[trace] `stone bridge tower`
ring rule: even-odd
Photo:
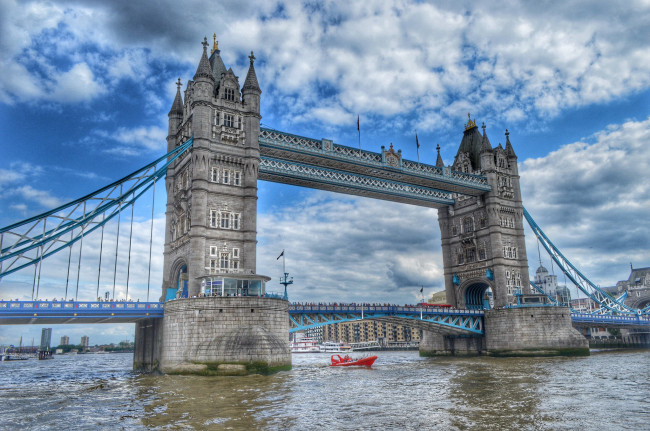
[[[207,53],[208,43],[204,38],[202,56],[193,80],[189,81],[182,98],[179,79],[177,93],[169,114],[168,151],[193,137],[193,146],[186,154],[169,167],[166,179],[167,198],[164,255],[163,298],[197,296],[201,290],[201,280],[212,274],[256,274],[256,258],[257,177],[260,160],[258,141],[260,126],[260,91],[253,63],[255,59],[251,51],[249,68],[242,88],[232,68],[226,70],[216,39],[209,58]]]
[[[530,293],[529,280],[523,225],[523,212],[516,155],[510,142],[507,129],[505,149],[500,144],[493,149],[482,124],[483,133],[479,132],[475,122],[469,118],[452,169],[458,171],[486,176],[492,191],[477,197],[457,195],[453,206],[441,208],[438,212],[441,233],[447,300],[457,308],[483,308],[486,303],[491,308],[516,303],[516,292]]]

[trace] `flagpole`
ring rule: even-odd
[[[360,137],[360,129],[359,116],[358,114],[357,123],[358,135],[359,143],[359,147],[361,150]]]

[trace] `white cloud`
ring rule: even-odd
[[[54,82],[51,84],[52,90],[46,97],[50,100],[65,103],[77,103],[93,99],[102,94],[106,91],[102,84],[96,81],[94,74],[86,63],[80,63],[74,65],[71,69],[54,77]]]
[[[650,225],[646,222],[650,204],[650,183],[646,180],[650,169],[650,150],[647,145],[650,140],[650,118],[642,121],[629,121],[620,125],[611,125],[591,137],[585,142],[577,142],[564,146],[544,157],[522,161],[520,170],[523,199],[526,207],[545,232],[570,260],[597,284],[612,284],[627,276],[628,261],[632,258],[639,267],[650,261]],[[537,252],[529,238],[529,262],[536,262]]]

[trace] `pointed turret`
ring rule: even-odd
[[[260,100],[261,90],[258,83],[255,71],[254,64],[255,57],[252,50],[250,57],[249,55],[250,63],[249,69],[242,89],[243,102],[245,105],[248,112],[254,113],[259,115],[260,111]]]
[[[485,130],[486,128],[485,123],[483,123],[482,126],[483,132],[481,149],[480,153],[488,152],[492,152],[492,148],[488,138]]]
[[[510,157],[515,158],[517,157],[511,144],[509,138],[509,133],[507,129],[506,130],[505,134],[506,138],[506,145],[505,150],[507,157],[512,158]]]
[[[254,56],[253,51],[251,51],[251,55],[249,56],[250,64],[248,72],[242,89],[243,91],[250,90],[254,90],[260,93],[262,92],[259,86],[255,71],[254,64],[255,57]]]
[[[207,45],[208,47],[207,37],[205,37],[203,43],[203,53],[196,72],[193,79],[194,81],[198,81],[200,78],[204,78],[213,82],[215,80],[213,75],[211,66],[207,56]]]
[[[179,77],[176,84],[177,86],[177,92],[168,116],[170,117],[175,114],[176,115],[180,115],[182,118],[183,112],[183,103],[181,94],[180,90],[182,83]]]
[[[440,154],[440,147],[438,144],[436,147],[437,152],[436,167],[440,167],[440,168],[444,167],[444,164]]]
[[[465,126],[464,134],[455,159],[454,166],[459,160],[459,156],[464,153],[466,153],[471,163],[471,168],[476,171],[480,169],[480,154],[483,138],[478,130],[475,121],[471,120],[470,114],[468,114],[468,122]]]
[[[168,139],[167,137],[168,145],[168,151],[171,151],[175,147],[176,141],[175,137],[182,122],[183,116],[183,103],[180,88],[182,84],[180,78],[179,78],[176,84],[177,86],[177,92],[171,108],[168,114]]]
[[[213,37],[214,38],[213,45],[209,62],[212,69],[213,76],[218,88],[221,78],[222,74],[226,73],[227,70],[220,56],[220,52],[216,38],[216,34],[214,34]]]

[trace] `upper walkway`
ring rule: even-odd
[[[400,151],[396,152],[392,149],[377,153],[335,144],[330,140],[324,139],[318,140],[290,134],[266,128],[261,128],[259,139],[261,161],[258,179],[375,198],[435,208],[454,204],[453,193],[476,196],[491,190],[486,177],[454,171],[449,167],[439,167],[403,159]]]

